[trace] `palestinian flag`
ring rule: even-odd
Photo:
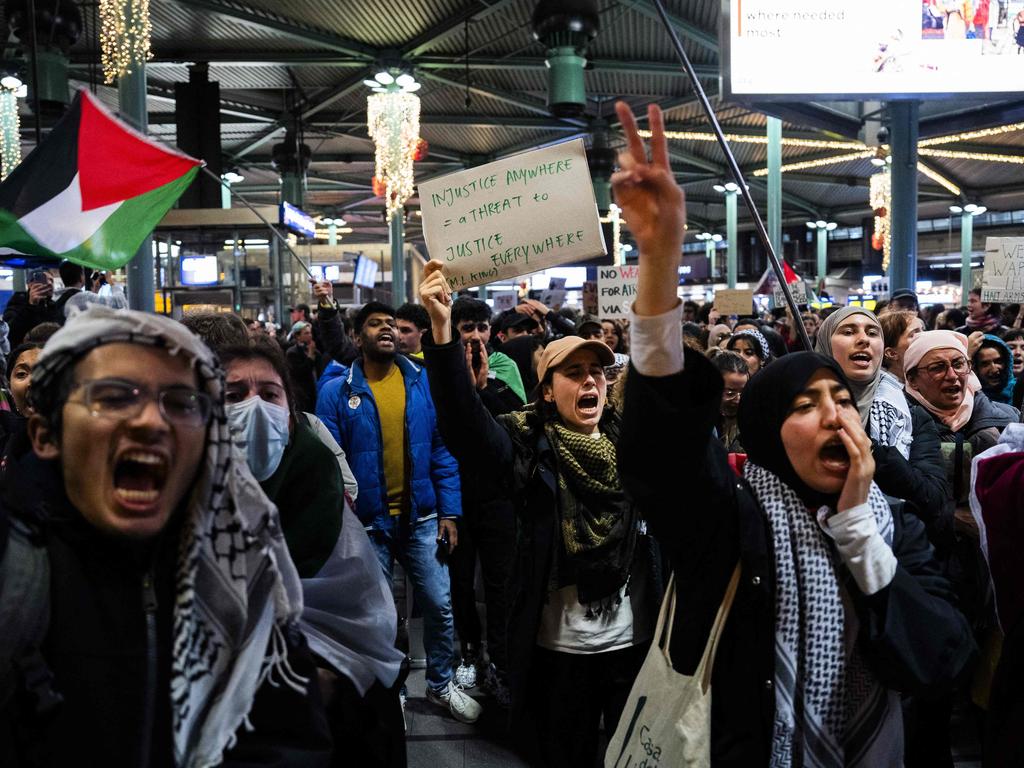
[[[88,92],[80,89],[71,106],[52,131],[0,185],[0,260],[13,262],[18,255],[70,261],[98,269],[117,269],[130,261],[146,238],[195,177],[202,162],[161,145],[118,121]]]

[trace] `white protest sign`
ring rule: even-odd
[[[1024,301],[1024,238],[1003,238],[987,237],[986,242],[981,292],[981,300],[985,302],[1006,303],[1019,303]]]
[[[506,311],[515,308],[518,298],[515,292],[506,292],[494,295],[494,310],[498,312]]]
[[[626,319],[636,295],[637,283],[639,269],[637,265],[627,265],[623,266],[598,267],[598,318],[603,319]]]
[[[456,290],[538,271],[551,266],[603,255],[606,251],[582,138],[522,154],[418,184],[424,236],[431,258],[444,262],[444,274],[451,289]]]
[[[750,315],[753,310],[753,293],[751,289],[722,289],[716,291],[714,295],[714,308],[723,316],[735,315],[740,316]]]
[[[567,278],[561,277],[550,277],[548,289],[551,290],[562,290],[566,288]]]
[[[794,300],[796,304],[807,304],[807,289],[806,284],[802,279],[796,282],[788,284]],[[786,306],[786,301],[784,293],[778,282],[775,282],[773,289],[775,304],[780,307]]]
[[[565,302],[567,291],[563,288],[552,288],[542,292],[540,300],[543,304],[551,309],[556,310],[560,309]]]

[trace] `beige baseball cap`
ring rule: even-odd
[[[567,336],[551,342],[545,347],[538,365],[537,375],[539,380],[543,381],[548,370],[557,368],[568,356],[580,349],[588,349],[595,352],[601,365],[606,366],[613,364],[615,359],[613,351],[603,342],[596,340],[587,340],[577,336]]]

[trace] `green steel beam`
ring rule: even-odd
[[[253,8],[235,0],[174,0],[180,4],[200,10],[213,13],[271,30],[307,44],[312,44],[371,62],[377,58],[379,50],[365,44],[265,10]]]
[[[485,18],[490,15],[507,7],[517,4],[517,0],[498,0],[491,2],[484,0],[473,0],[468,6],[458,13],[448,16],[442,21],[419,35],[402,47],[401,52],[403,57],[415,58],[420,56],[423,52],[453,35],[462,32],[467,20],[471,22]]]
[[[682,18],[670,13],[668,15],[670,22],[680,36],[700,45],[715,54],[719,54],[720,50],[717,34],[704,29]],[[620,4],[660,23],[661,18],[654,4],[648,0],[620,0]]]

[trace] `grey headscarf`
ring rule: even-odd
[[[307,682],[288,667],[285,631],[302,612],[302,595],[297,573],[287,551],[276,510],[252,476],[245,461],[235,461],[223,405],[223,375],[212,352],[181,324],[166,317],[96,305],[74,316],[47,343],[32,373],[32,391],[42,392],[59,381],[61,373],[97,347],[116,342],[160,348],[189,361],[198,374],[201,388],[214,400],[213,414],[207,430],[205,458],[189,496],[179,547],[173,623],[173,654],[170,686],[175,762],[180,768],[202,768],[219,764],[241,725],[245,724],[257,690],[266,679],[305,694]]]
[[[835,360],[832,347],[832,336],[844,320],[855,314],[863,314],[878,328],[880,339],[882,334],[882,329],[874,313],[867,309],[859,307],[845,307],[829,315],[823,322],[816,335],[815,351]],[[871,410],[883,371],[881,357],[878,358],[877,367],[871,380],[866,382],[849,381],[852,393],[856,400],[863,427],[868,428]]]

